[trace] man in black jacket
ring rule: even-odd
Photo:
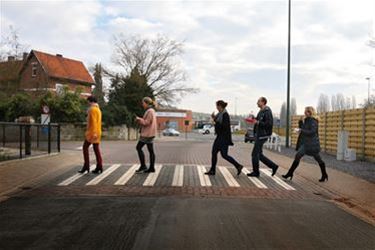
[[[278,167],[276,164],[266,157],[263,153],[263,145],[269,138],[272,134],[273,126],[273,117],[271,109],[266,105],[268,100],[264,97],[260,97],[257,104],[260,109],[259,113],[257,115],[255,122],[254,130],[255,134],[255,142],[254,147],[252,153],[252,158],[253,172],[246,175],[253,177],[260,177],[259,166],[259,161],[260,161],[270,168],[272,169],[272,177],[276,174]]]

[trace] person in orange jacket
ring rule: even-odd
[[[99,146],[101,140],[102,126],[102,114],[98,104],[97,103],[97,99],[93,96],[88,96],[87,100],[90,106],[87,113],[87,125],[85,135],[85,140],[83,146],[84,165],[80,171],[77,172],[82,173],[89,172],[90,169],[89,152],[88,150],[90,145],[93,144],[93,148],[95,153],[97,164],[96,169],[91,172],[97,174],[103,172],[103,167],[101,154]]]

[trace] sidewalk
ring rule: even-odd
[[[340,161],[336,160],[336,156],[328,154],[322,152],[321,155],[322,158],[325,162],[328,168],[330,168],[338,170],[359,178],[366,180],[370,182],[375,183],[375,163],[373,162],[362,161],[358,160],[353,162]],[[286,148],[283,146],[279,154],[287,156],[294,159],[296,152],[294,147],[290,148]],[[315,160],[312,157],[306,156],[301,161],[309,163],[316,164]],[[277,151],[272,151],[275,152]]]
[[[370,220],[374,225],[375,221],[375,184],[371,182],[341,171],[331,168],[333,162],[328,162],[329,167],[326,169],[329,176],[329,181],[322,183],[318,182],[320,175],[320,170],[318,165],[313,160],[301,161],[300,165],[295,172],[295,176],[299,176],[309,181],[323,190],[330,192],[337,197],[331,197],[332,200],[345,209],[365,219]],[[278,173],[280,174],[286,173],[290,166],[293,160],[293,158],[288,155],[282,155],[285,151],[285,150],[281,153],[268,150],[266,154],[273,160],[278,163],[281,168]],[[308,160],[308,157],[303,158]],[[343,163],[346,164],[350,165],[350,163]]]
[[[63,173],[64,173],[66,167],[76,164],[77,165],[82,164],[82,159],[81,152],[66,151],[57,155],[48,155],[33,159],[17,160],[6,162],[2,162],[0,166],[0,174],[1,178],[0,185],[0,201],[7,199],[12,193],[25,189],[29,189]]]

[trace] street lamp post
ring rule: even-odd
[[[289,148],[289,140],[290,120],[290,74],[290,58],[291,30],[291,0],[289,0],[288,3],[288,56],[287,75],[287,101],[286,106],[287,104],[286,117],[286,147]]]

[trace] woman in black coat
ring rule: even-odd
[[[226,160],[231,163],[236,167],[237,171],[237,175],[240,175],[243,166],[236,161],[235,159],[228,155],[229,146],[233,146],[231,131],[230,117],[226,109],[227,103],[221,100],[216,102],[217,110],[220,112],[216,115],[212,114],[212,118],[215,124],[215,134],[217,135],[213,145],[212,152],[212,162],[211,169],[204,174],[209,175],[215,175],[216,171],[217,159],[217,155],[220,151],[222,157]]]
[[[302,136],[303,137],[301,133],[298,135],[296,147],[296,150],[297,152],[302,144],[302,138],[303,140]],[[303,122],[304,118],[302,116],[301,118],[298,122],[298,128],[301,129],[302,129],[303,125]]]
[[[305,117],[304,122],[301,129],[300,127],[294,130],[300,133],[301,139],[301,144],[296,155],[291,167],[286,175],[282,175],[283,178],[288,179],[288,178],[292,179],[294,171],[295,171],[299,164],[301,159],[305,154],[313,157],[318,163],[320,167],[322,176],[319,182],[328,181],[328,176],[326,172],[326,168],[325,164],[321,158],[319,153],[320,151],[320,144],[318,130],[318,119],[316,115],[315,109],[312,107],[305,107]]]

